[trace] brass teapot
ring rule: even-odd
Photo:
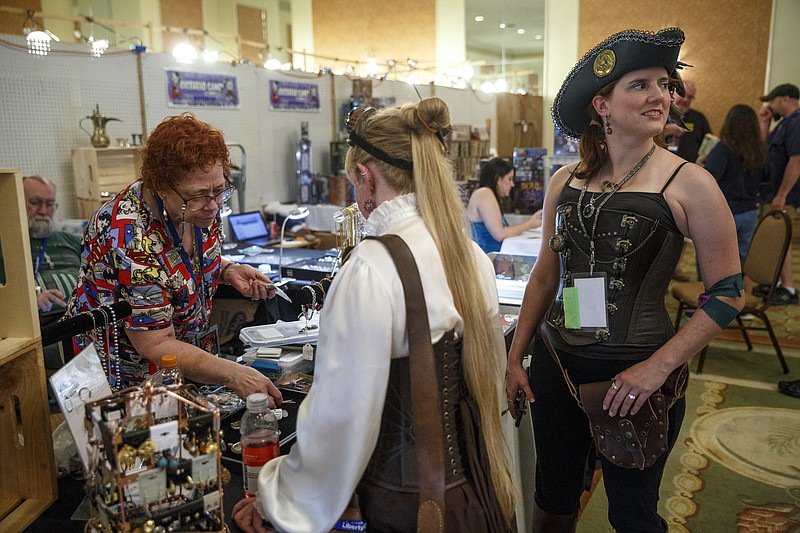
[[[120,119],[102,116],[99,110],[99,104],[97,104],[94,113],[90,116],[85,117],[79,121],[79,127],[90,136],[92,145],[97,148],[104,148],[109,146],[110,140],[106,133],[105,128],[108,121],[118,121],[122,122]],[[91,133],[81,125],[86,119],[91,119],[94,126],[94,131]]]

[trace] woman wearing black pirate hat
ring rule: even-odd
[[[734,222],[724,198],[711,175],[697,165],[688,164],[662,147],[661,136],[668,114],[677,110],[671,103],[671,92],[683,90],[676,69],[684,65],[677,60],[685,36],[679,28],[668,28],[655,33],[630,29],[611,36],[588,52],[570,72],[555,99],[552,114],[561,131],[580,140],[581,162],[561,168],[553,177],[546,192],[543,222],[543,245],[526,290],[508,362],[506,392],[511,400],[522,390],[531,403],[537,454],[534,531],[574,531],[587,467],[595,466],[594,449],[602,465],[611,525],[619,532],[664,532],[668,527],[657,511],[658,493],[665,462],[680,429],[685,407],[681,392],[667,413],[662,449],[646,457],[639,450],[645,443],[636,433],[622,455],[611,453],[598,430],[594,442],[588,419],[570,391],[582,384],[605,382],[595,403],[583,398],[588,411],[594,405],[602,423],[619,424],[659,401],[660,393],[671,399],[665,386],[685,368],[684,364],[734,318],[744,304]],[[662,298],[680,255],[685,236],[694,240],[706,289],[700,309],[676,335]],[[529,378],[521,364],[532,338],[534,342]]]

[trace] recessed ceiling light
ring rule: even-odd
[[[522,35],[526,33],[526,30],[524,28],[520,28],[518,29],[517,30],[517,34]]]
[[[505,29],[506,27],[506,23],[500,23],[499,26],[500,29]]]
[[[477,15],[479,16],[475,16],[474,20],[477,22],[483,22],[485,20],[484,17],[485,16]]]
[[[535,39],[540,40],[542,39],[542,35],[541,34],[537,34],[536,36],[535,34]]]

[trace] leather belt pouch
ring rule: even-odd
[[[662,388],[665,393],[657,392],[651,395],[635,416],[629,413],[624,417],[617,416],[611,417],[602,407],[602,402],[612,383],[608,381],[583,384],[578,387],[579,403],[588,417],[596,449],[615,465],[626,468],[636,468],[643,469],[652,465],[667,449],[668,422],[667,413],[677,399],[684,396],[688,380],[688,365],[684,364],[677,368],[669,375]]]
[[[611,416],[602,407],[602,402],[611,385],[611,381],[586,383],[579,386],[579,398],[583,409],[588,416],[596,449],[615,465],[625,468],[636,468],[643,469],[653,464],[667,449],[667,435],[668,425],[666,403],[662,393],[653,393],[635,416],[629,413],[625,417]]]

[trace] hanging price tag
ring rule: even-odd
[[[306,343],[303,347],[302,351],[303,353],[303,359],[306,360],[313,360],[314,354],[314,350],[313,346],[309,343]]]

